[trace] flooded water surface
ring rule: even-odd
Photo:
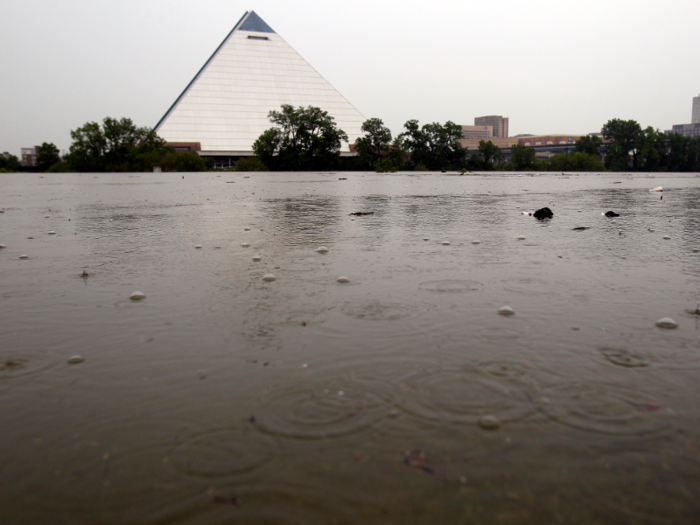
[[[693,524],[700,514],[700,176],[609,175],[296,173],[274,174],[0,174],[0,376],[0,503],[5,524],[367,524],[460,523],[469,524]],[[543,222],[523,213],[547,206],[555,213]],[[656,325],[663,318],[674,320],[675,329]],[[514,315],[498,314],[507,305]]]

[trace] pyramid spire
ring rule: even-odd
[[[271,125],[267,114],[272,110],[279,110],[282,104],[297,106],[317,106],[335,118],[336,124],[348,134],[350,144],[361,134],[361,126],[365,119],[357,110],[254,11],[247,11],[155,127],[157,133],[169,143],[200,143],[203,155],[218,156],[251,155],[253,142]],[[343,145],[343,151],[349,151],[348,145]]]

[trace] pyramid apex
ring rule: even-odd
[[[237,27],[236,30],[246,31],[268,33],[275,33],[275,31],[258,15],[252,10],[249,10],[244,16]]]

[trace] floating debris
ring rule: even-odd
[[[404,459],[404,463],[410,466],[421,470],[429,474],[434,474],[433,468],[429,466],[425,460],[425,453],[419,449],[415,449],[411,451],[406,453]]]
[[[85,361],[84,357],[79,355],[75,355],[71,357],[67,360],[68,365],[69,364],[77,364],[81,363]]]
[[[610,218],[619,217],[620,215],[611,210],[606,212],[603,215]]]
[[[662,238],[665,240],[670,240],[671,238],[671,237],[667,235]]]
[[[48,233],[48,235],[54,235],[57,233],[54,231],[50,231],[46,233]]]
[[[202,249],[202,245],[199,245],[199,244],[195,246],[195,249]]]
[[[590,227],[576,227],[571,230],[573,231],[584,231],[588,229],[590,229]]]
[[[23,254],[19,256],[19,259],[28,259],[28,255],[24,254]]]
[[[662,186],[660,186],[649,190],[649,192],[662,192],[664,191]]]
[[[4,244],[0,244],[0,249],[2,249],[6,248],[6,245]]]
[[[250,246],[249,243],[245,242],[240,245],[245,248],[246,248]]]
[[[673,329],[678,327],[678,325],[673,319],[666,317],[667,318],[662,318],[657,321],[656,326],[667,329]]]
[[[485,415],[479,419],[478,423],[480,427],[486,430],[495,430],[499,429],[501,425],[499,420],[495,416],[491,415]]]
[[[514,315],[514,309],[509,306],[504,306],[498,309],[498,314],[501,315],[507,316]]]
[[[449,241],[444,241],[443,240],[442,245],[447,246],[451,244]]]
[[[544,207],[534,212],[533,216],[537,219],[540,220],[549,219],[553,218],[553,214],[552,210],[547,207]]]
[[[374,215],[374,212],[354,212],[349,214],[351,216],[363,216]]]
[[[89,276],[89,272],[88,274],[87,270],[82,270],[80,277],[84,278],[88,278]]]
[[[250,231],[250,228],[246,227],[245,229],[244,227],[244,231]]]
[[[271,282],[276,280],[276,277],[272,274],[265,274],[262,279],[267,282]]]
[[[524,240],[527,238],[523,235],[521,235],[516,239],[520,240]]]
[[[340,276],[337,280],[338,283],[342,283],[345,284],[350,282],[349,278],[345,276]]]
[[[479,240],[475,240],[471,241],[472,243],[472,244],[476,245],[480,244],[481,241]]]
[[[134,292],[128,297],[132,300],[135,301],[139,301],[145,298],[146,296],[142,292],[138,291]]]
[[[262,257],[258,255],[254,255],[252,259],[254,262],[258,262],[262,260]]]
[[[317,252],[321,254],[324,254],[328,252],[329,250],[328,248],[324,246],[320,246],[320,247],[316,249],[316,253]]]

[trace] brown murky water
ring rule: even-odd
[[[210,174],[0,174],[0,347],[0,506],[6,524],[149,524],[284,523],[692,524],[700,517],[700,317],[695,312],[700,294],[700,176],[624,175],[555,176],[408,174]],[[547,205],[555,217],[543,223],[521,213]],[[675,330],[655,326],[662,317],[675,319]],[[504,304],[514,308],[514,316],[497,315]],[[135,290],[147,295],[141,302],[128,299]],[[81,364],[67,363],[74,354],[86,358]],[[612,219],[600,215],[610,209],[621,215]]]

